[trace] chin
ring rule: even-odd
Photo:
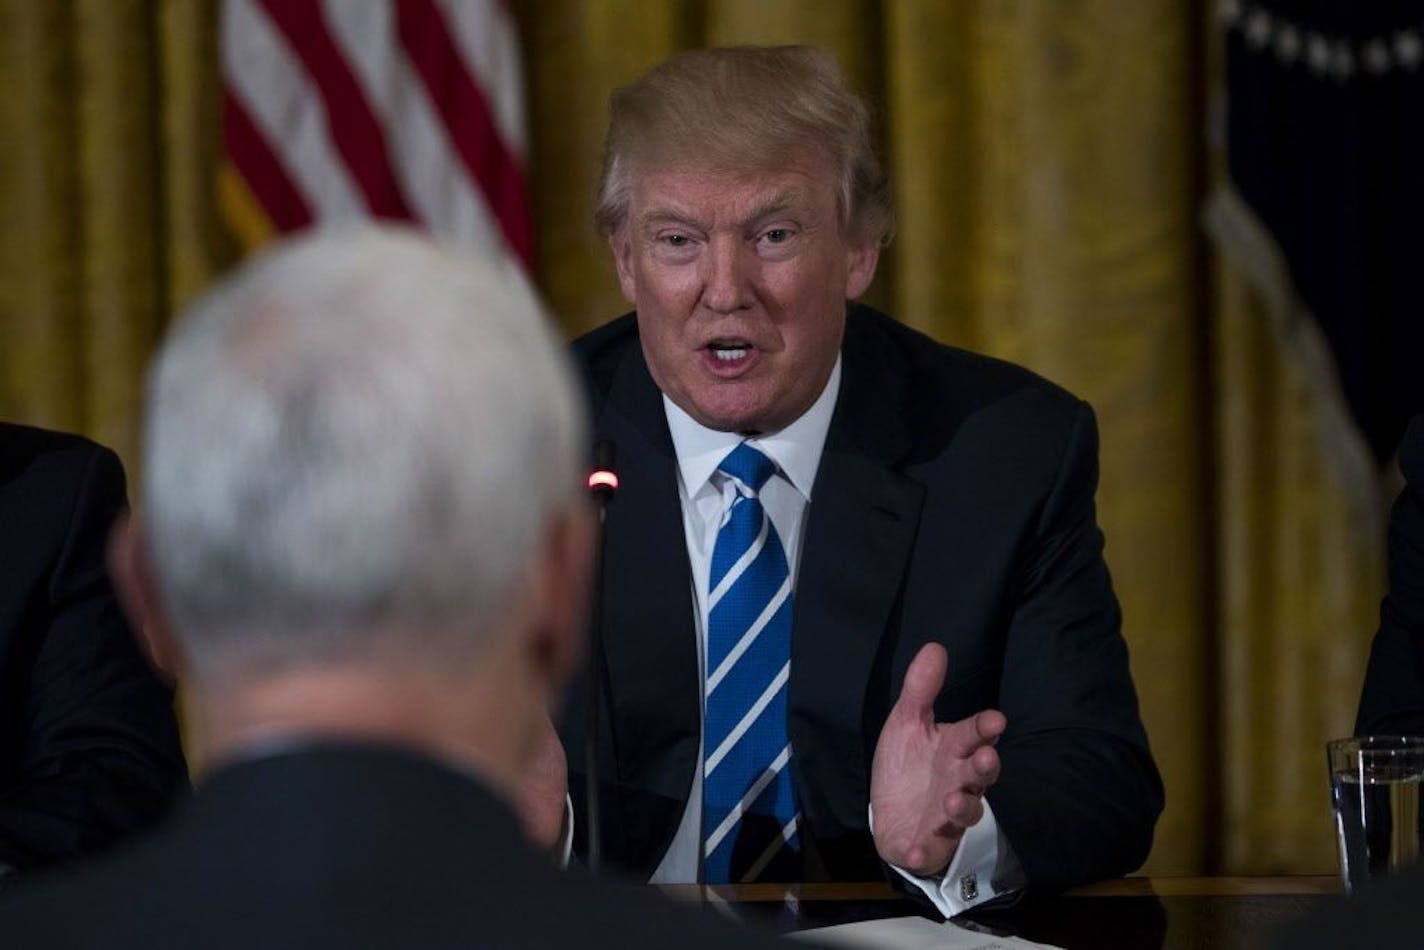
[[[694,418],[705,427],[719,431],[752,434],[762,431],[760,414],[743,411],[727,410],[723,408],[711,408],[699,406]]]
[[[759,386],[749,384],[745,381],[739,381],[742,385],[730,384],[708,387],[696,394],[703,398],[692,398],[694,393],[688,393],[688,402],[694,409],[688,413],[705,427],[719,431],[751,434],[771,431],[775,406]]]

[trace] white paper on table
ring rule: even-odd
[[[909,916],[860,922],[801,931],[788,935],[792,938],[850,950],[996,950],[1027,950],[1031,948],[1047,948],[1057,950],[1050,945],[1037,943],[1010,936],[996,936],[966,929],[951,922],[937,923],[922,917]]]

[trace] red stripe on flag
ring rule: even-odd
[[[337,148],[361,190],[372,214],[378,218],[413,219],[393,171],[381,126],[350,67],[332,37],[317,0],[259,0],[271,19],[278,26],[316,84],[325,103],[328,128]]]
[[[279,231],[289,232],[309,226],[314,218],[310,207],[240,100],[230,88],[223,89],[223,121],[226,149],[235,166]]]
[[[500,137],[483,90],[473,78],[453,42],[447,22],[433,0],[404,0],[396,4],[399,36],[468,171],[479,184],[510,247],[527,266],[532,264],[532,229],[526,197],[523,172]]]

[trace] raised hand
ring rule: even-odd
[[[921,647],[907,670],[901,694],[881,730],[872,766],[871,790],[876,848],[882,859],[911,873],[927,877],[942,873],[950,862],[966,830],[983,816],[983,792],[997,780],[1000,764],[994,745],[1006,726],[1004,714],[990,709],[953,723],[936,723],[933,705],[944,683],[948,660],[946,649],[934,642]]]

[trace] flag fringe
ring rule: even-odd
[[[1317,431],[1330,467],[1345,493],[1359,541],[1374,547],[1385,537],[1386,476],[1378,470],[1369,446],[1353,420],[1342,390],[1333,354],[1317,320],[1301,299],[1287,268],[1284,253],[1267,228],[1229,181],[1217,185],[1207,203],[1204,215],[1206,228],[1221,255],[1231,262],[1261,297],[1279,346],[1300,370],[1310,395]]]

